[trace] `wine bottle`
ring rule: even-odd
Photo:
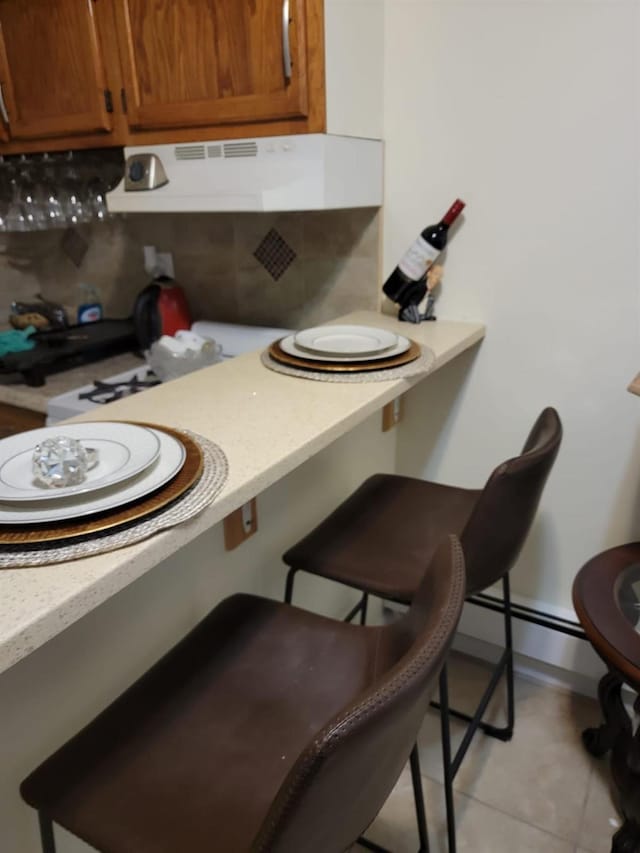
[[[458,198],[439,222],[424,229],[406,252],[383,286],[383,291],[391,300],[404,306],[416,300],[416,294],[425,293],[425,288],[416,288],[416,283],[422,281],[425,277],[427,272],[447,243],[449,228],[465,207],[465,203]]]

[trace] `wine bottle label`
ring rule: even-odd
[[[422,279],[439,254],[439,250],[427,243],[422,236],[419,236],[403,256],[398,265],[399,268],[404,275],[411,280],[416,281]]]

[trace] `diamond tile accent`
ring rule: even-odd
[[[60,243],[62,250],[75,266],[79,268],[89,248],[89,244],[75,228],[71,227],[65,230],[62,236]]]
[[[296,252],[289,246],[276,229],[272,228],[265,236],[253,254],[276,282],[281,277],[291,264],[297,257]]]

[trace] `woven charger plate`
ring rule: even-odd
[[[201,460],[201,475],[193,478],[191,487],[185,487],[180,493],[167,498],[170,503],[158,504],[143,517],[121,521],[118,527],[86,532],[73,538],[64,539],[60,525],[55,540],[32,543],[14,540],[0,547],[0,568],[10,568],[43,565],[69,561],[110,551],[137,543],[160,531],[192,518],[208,506],[225,485],[228,475],[228,462],[225,454],[218,445],[201,436],[185,431],[173,431],[163,427],[153,427],[168,431],[186,444],[187,440],[198,448]],[[161,491],[170,489],[171,482],[152,496],[157,497]],[[1,530],[5,532],[7,528],[3,526]]]
[[[283,353],[275,343],[262,353],[261,360],[264,366],[276,372],[295,377],[327,382],[340,382],[357,383],[377,381],[387,381],[419,375],[424,376],[431,370],[435,362],[435,355],[431,349],[412,341],[410,349],[406,353],[387,359],[381,359],[374,361],[343,364],[344,363],[309,361]]]
[[[168,483],[151,493],[127,505],[91,516],[80,522],[71,520],[49,524],[39,524],[27,527],[20,525],[0,525],[0,545],[32,544],[64,539],[78,538],[91,533],[103,532],[144,517],[160,509],[176,499],[192,486],[201,475],[203,467],[203,454],[197,443],[187,435],[166,427],[157,427],[150,424],[143,424],[169,434],[184,446],[186,455],[182,468]],[[137,422],[135,426],[144,426]]]
[[[285,352],[280,345],[280,341],[275,341],[268,349],[269,355],[278,362],[286,365],[321,372],[350,373],[386,369],[406,364],[418,358],[421,353],[420,345],[413,341],[409,342],[409,347],[405,352],[387,358],[365,359],[356,361],[352,360],[339,362],[333,361],[324,361],[317,359],[308,359],[301,356],[295,356]]]

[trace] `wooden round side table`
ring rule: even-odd
[[[640,853],[640,725],[635,730],[621,698],[623,682],[640,694],[640,541],[610,549],[595,556],[582,567],[573,583],[573,603],[580,622],[589,641],[609,669],[599,683],[598,693],[604,721],[600,728],[586,729],[582,735],[585,746],[592,755],[600,757],[610,751],[612,775],[620,796],[620,802],[625,822],[612,838],[612,853]],[[636,698],[636,710],[640,710],[640,700]]]

